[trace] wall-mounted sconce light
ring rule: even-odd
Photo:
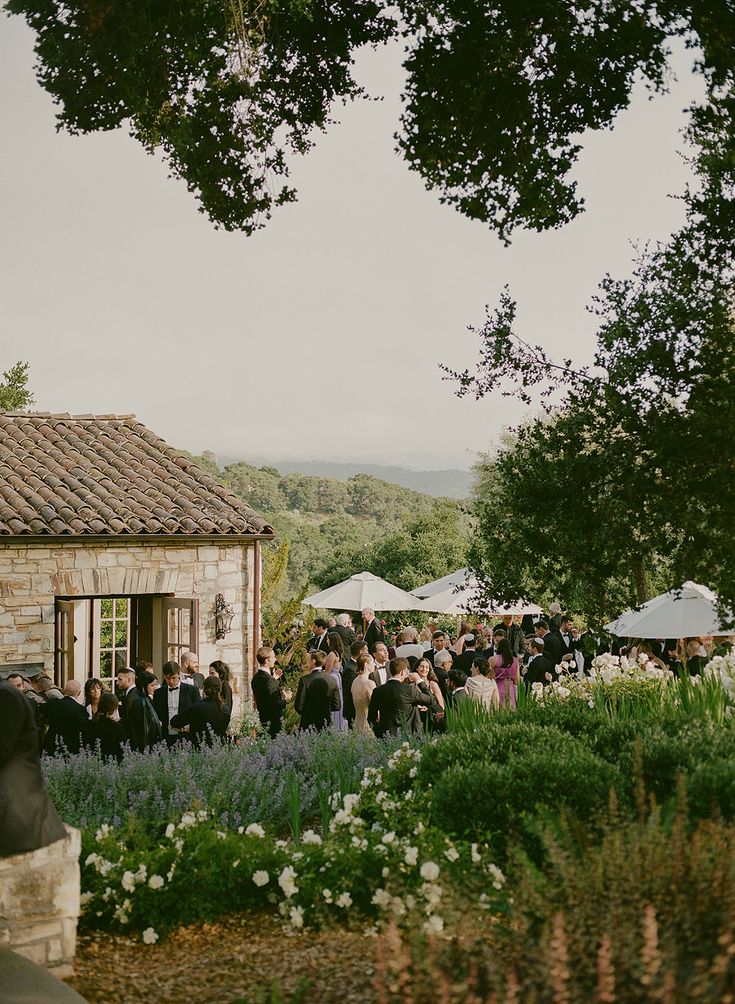
[[[223,593],[218,593],[215,598],[214,614],[215,616],[215,640],[222,640],[230,632],[235,613],[232,605],[226,602]]]

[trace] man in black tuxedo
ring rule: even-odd
[[[580,647],[579,631],[573,627],[573,618],[568,613],[562,616],[561,625],[560,636],[562,643],[562,656],[569,655],[573,655]]]
[[[80,681],[72,679],[65,683],[62,691],[63,695],[61,699],[47,702],[42,709],[43,716],[50,726],[44,744],[44,751],[52,755],[60,751],[72,754],[78,753],[80,749],[82,731],[86,729],[89,719],[86,709],[79,702],[81,687]]]
[[[526,685],[530,688],[533,683],[540,683],[546,686],[556,678],[555,666],[545,657],[545,644],[543,639],[536,637],[527,642],[530,656],[523,679]]]
[[[361,612],[365,627],[363,637],[368,646],[369,652],[374,654],[374,647],[377,642],[385,642],[385,637],[380,622],[377,621],[374,610],[366,606]]]
[[[199,659],[196,653],[190,651],[184,653],[181,658],[181,664],[180,671],[181,683],[196,687],[201,697],[203,697],[204,689],[204,676],[199,670]]]
[[[287,694],[282,692],[278,681],[283,671],[275,669],[275,654],[272,648],[264,646],[259,649],[256,654],[258,669],[254,675],[251,684],[255,705],[261,724],[273,739],[283,729],[283,719],[287,703]]]
[[[469,676],[474,660],[478,655],[476,647],[477,642],[475,634],[470,634],[465,637],[464,649],[461,654],[453,660],[453,667],[460,670]]]
[[[447,683],[449,694],[449,707],[458,708],[472,699],[466,690],[467,674],[463,671],[453,667],[448,673],[447,679]]]
[[[327,656],[321,651],[311,652],[311,669],[299,682],[295,702],[295,708],[300,717],[300,730],[311,728],[322,730],[331,725],[331,712],[340,710],[342,704],[336,678],[333,674],[322,671]]]
[[[328,652],[328,624],[326,620],[322,618],[316,618],[312,627],[312,636],[307,643],[307,651],[311,652],[316,651]]]
[[[447,638],[444,632],[439,629],[432,634],[432,647],[426,651],[425,656],[430,662],[433,667],[435,664],[435,657],[438,652],[447,649]],[[450,651],[450,655],[454,658],[453,654]]]
[[[390,662],[390,680],[372,692],[368,714],[368,721],[375,731],[376,736],[381,737],[388,734],[399,735],[404,731],[410,733],[420,732],[422,726],[418,708],[423,707],[437,711],[441,710],[431,694],[428,686],[407,681],[409,673],[409,665],[407,659],[395,658]]]
[[[170,661],[163,666],[162,673],[164,680],[163,685],[154,692],[152,702],[161,724],[163,738],[169,746],[185,739],[187,734],[173,727],[169,723],[175,716],[184,711],[192,705],[200,702],[200,694],[197,686],[182,682],[180,665],[174,661]]]
[[[559,633],[550,631],[548,622],[542,619],[538,621],[535,627],[535,631],[536,637],[544,641],[544,656],[555,668],[562,660],[563,650],[561,637]]]
[[[375,644],[370,654],[372,654],[374,659],[375,668],[370,674],[370,678],[378,686],[384,685],[390,677],[389,666],[389,655],[387,647],[384,642],[380,641]]]
[[[40,765],[38,738],[33,707],[20,690],[4,682],[0,682],[0,857],[33,851],[65,838],[66,832],[62,821],[48,797]]]

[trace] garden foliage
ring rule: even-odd
[[[457,1000],[549,1002],[683,1000],[720,1001],[735,981],[735,717],[730,712],[733,663],[719,660],[705,674],[721,689],[720,700],[682,701],[687,686],[675,680],[613,677],[582,697],[564,686],[483,720],[472,714],[450,716],[448,735],[413,742],[329,733],[251,740],[238,747],[141,754],[109,769],[86,756],[45,762],[50,789],[66,818],[83,825],[84,927],[133,931],[151,944],[178,925],[243,910],[277,910],[293,929],[313,924],[356,924],[389,932],[380,944],[378,966],[403,966],[395,980],[418,1002]],[[640,713],[634,715],[636,687],[640,695]]]

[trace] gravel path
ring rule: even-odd
[[[270,986],[275,983],[283,993],[283,1004],[291,1004],[292,997],[305,978],[309,985],[302,999],[305,1004],[373,1004],[376,940],[358,931],[333,931],[288,934],[272,916],[232,917],[221,923],[199,925],[181,929],[160,945],[144,946],[140,940],[118,935],[82,935],[78,942],[75,977],[68,982],[91,1004],[170,1004],[194,1001],[198,1004],[254,1004],[263,1000],[270,1004]]]

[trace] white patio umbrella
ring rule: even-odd
[[[441,593],[458,586],[462,586],[466,585],[470,588],[475,590],[479,588],[479,581],[473,576],[468,568],[460,568],[454,572],[420,586],[413,590],[414,595],[421,597],[428,597]]]
[[[383,579],[368,572],[362,572],[304,599],[302,604],[316,608],[350,611],[360,611],[367,607],[377,611],[397,611],[422,610],[421,601],[416,596],[397,587]]]
[[[637,610],[629,610],[604,627],[607,631],[620,637],[659,639],[729,634],[732,629],[725,627],[728,618],[721,618],[717,608],[717,596],[707,587],[688,580],[678,589],[673,589],[646,602]]]
[[[422,602],[423,611],[459,616],[468,612],[475,613],[492,614],[497,616],[530,614],[539,616],[542,612],[542,608],[532,603],[524,602],[509,605],[487,604],[481,598],[481,592],[477,580],[470,580],[466,588],[459,590],[451,588],[425,598]]]

